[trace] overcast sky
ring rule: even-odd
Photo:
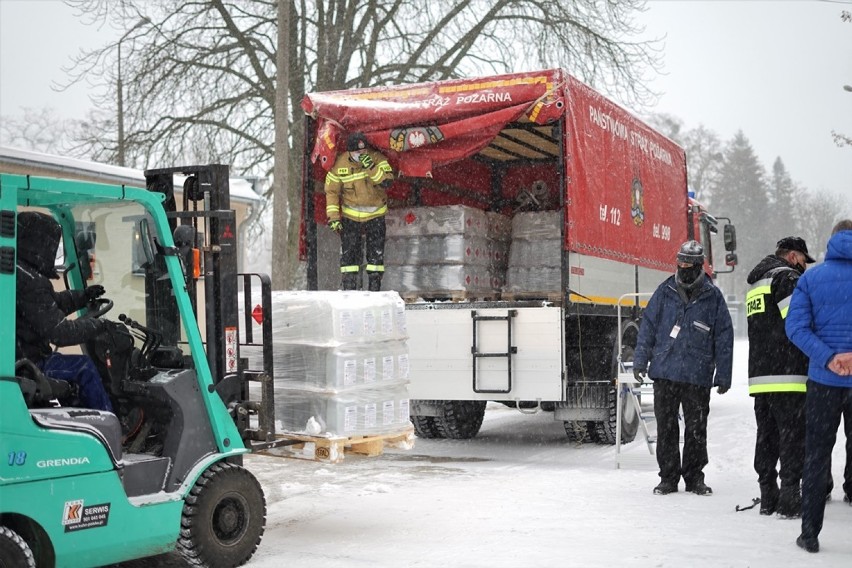
[[[649,37],[665,37],[664,74],[653,81],[652,88],[663,93],[656,110],[680,117],[690,129],[702,124],[727,141],[741,128],[768,171],[777,156],[781,157],[793,178],[813,190],[825,190],[852,199],[852,148],[835,146],[830,135],[833,128],[852,137],[852,92],[843,91],[843,84],[852,85],[852,23],[840,21],[841,10],[852,10],[852,1],[782,0],[778,1],[652,0],[642,17]],[[22,107],[53,107],[61,116],[83,118],[90,103],[84,85],[59,93],[50,87],[65,80],[63,68],[80,47],[97,47],[120,34],[115,30],[84,25],[60,0],[0,0],[0,115],[19,115]]]

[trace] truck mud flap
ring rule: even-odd
[[[576,383],[567,387],[565,402],[557,403],[553,414],[556,420],[569,421],[583,420],[590,421],[601,421],[609,419],[609,403],[608,399],[611,383],[605,381],[591,382]]]

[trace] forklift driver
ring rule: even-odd
[[[78,385],[81,406],[101,410],[112,411],[112,404],[94,362],[86,355],[65,354],[52,350],[51,344],[61,347],[79,344],[94,338],[104,329],[105,323],[97,318],[66,319],[67,315],[86,306],[88,302],[106,293],[102,285],[94,285],[82,290],[55,292],[50,281],[59,277],[54,266],[61,235],[61,226],[51,216],[36,212],[23,212],[18,215],[16,334],[17,346],[16,359],[26,358],[38,366],[46,376]]]

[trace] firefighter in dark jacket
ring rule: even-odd
[[[775,253],[762,259],[746,278],[751,287],[746,296],[746,304],[749,344],[749,393],[754,399],[754,409],[757,428],[754,462],[760,488],[760,513],[767,516],[776,513],[783,518],[795,518],[801,515],[801,485],[805,447],[805,415],[804,410],[808,364],[808,357],[788,340],[785,329],[785,321],[794,290],[807,265],[816,261],[809,255],[805,241],[798,237],[787,237],[778,241]],[[778,485],[779,471],[776,467],[780,459],[780,492]]]
[[[76,345],[93,338],[103,330],[105,323],[96,318],[66,319],[66,316],[85,307],[88,302],[104,294],[104,288],[98,284],[82,290],[55,291],[50,280],[58,278],[54,266],[61,235],[61,227],[50,215],[37,212],[23,212],[18,215],[17,225],[16,326],[17,358],[26,358],[34,363],[49,377],[78,385],[80,402],[83,407],[112,411],[112,404],[94,362],[87,355],[65,354],[53,351],[51,344],[60,347]]]
[[[707,425],[711,388],[716,385],[719,395],[729,391],[732,377],[733,327],[726,303],[721,292],[703,272],[704,259],[703,248],[697,241],[687,241],[681,246],[677,256],[677,271],[657,288],[644,311],[634,356],[634,375],[641,383],[648,375],[654,382],[654,411],[657,424],[657,459],[661,481],[654,489],[654,493],[663,495],[677,492],[680,478],[684,479],[686,491],[701,495],[712,495],[712,489],[706,485],[703,469],[708,462],[707,447]],[[682,406],[685,427],[683,457],[681,462],[679,443],[678,409]]]
[[[346,139],[346,151],[338,156],[325,181],[326,209],[329,228],[341,234],[341,249],[340,268],[342,275],[342,288],[347,291],[356,289],[360,273],[362,241],[362,231],[366,236],[366,271],[368,275],[368,290],[379,292],[384,269],[385,216],[387,212],[387,190],[393,182],[393,171],[385,156],[370,147],[363,133],[353,133]]]

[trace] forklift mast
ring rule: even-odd
[[[163,193],[165,197],[164,205],[175,239],[175,252],[182,260],[187,290],[195,317],[199,320],[199,283],[203,275],[204,300],[201,305],[205,316],[205,337],[208,361],[215,389],[232,413],[245,444],[255,450],[283,444],[275,439],[271,315],[271,282],[267,274],[238,274],[238,249],[236,216],[230,205],[229,166],[216,164],[145,170],[146,186],[149,191]],[[179,315],[167,300],[171,291],[155,274],[150,277],[146,276],[146,291],[151,300],[146,307],[146,316],[162,330],[165,342],[175,346],[179,339]],[[259,348],[262,353],[263,369],[249,369],[247,360],[239,355],[241,345]],[[257,282],[260,288],[261,337],[254,337],[251,320],[259,316],[251,294]],[[173,189],[176,176],[184,176],[182,206],[178,209]],[[249,382],[260,383],[260,400],[251,400]],[[240,322],[238,304],[241,281],[244,298],[243,322]],[[257,415],[257,424],[251,424],[248,417]]]
[[[204,165],[145,170],[146,186],[149,191],[163,193],[167,196],[164,205],[176,240],[175,245],[183,261],[188,291],[197,320],[198,318],[198,272],[193,270],[196,262],[194,251],[201,251],[203,255],[204,303],[206,318],[206,334],[207,356],[214,383],[218,386],[226,377],[240,374],[239,360],[237,284],[237,232],[235,212],[230,209],[229,170],[228,165]],[[178,211],[173,190],[175,174],[185,176],[182,209]],[[159,328],[179,330],[178,315],[159,312],[154,317],[171,318],[171,321],[158,321]],[[155,281],[152,285],[155,292],[152,297],[157,298],[168,291],[158,289]],[[185,226],[192,229],[177,229]]]

